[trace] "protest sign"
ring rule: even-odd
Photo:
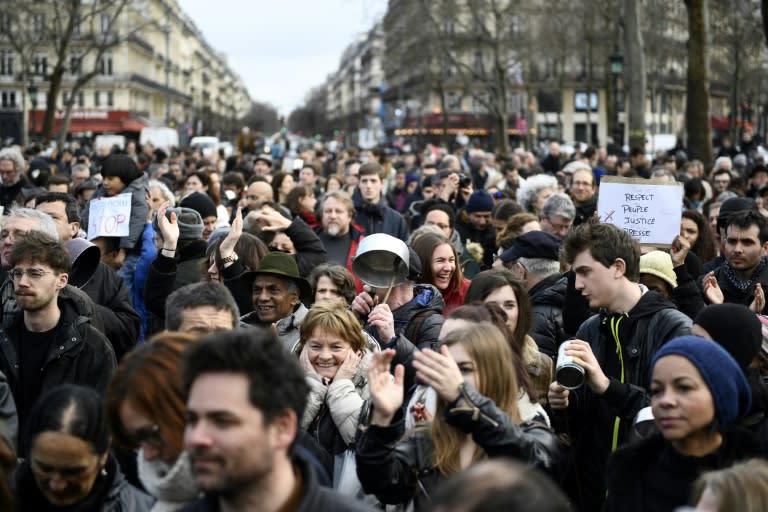
[[[604,176],[601,180],[598,201],[598,214],[601,222],[614,224],[644,244],[660,247],[669,246],[680,232],[683,191],[682,183],[658,182],[640,178],[627,178]]]
[[[89,220],[87,230],[88,241],[100,236],[119,237],[123,237],[128,236],[130,219],[132,194],[128,193],[106,198],[98,198],[91,200],[89,208]]]

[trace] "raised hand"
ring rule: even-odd
[[[684,264],[686,258],[691,248],[690,242],[682,236],[677,235],[671,246],[670,253],[673,265],[673,267],[678,267]]]
[[[465,381],[462,373],[449,351],[447,346],[442,345],[439,352],[428,349],[415,353],[413,365],[416,370],[416,378],[420,381],[434,389],[440,399],[448,403],[455,401],[460,395],[460,385]]]
[[[722,304],[724,301],[724,295],[714,274],[714,271],[710,271],[704,278],[702,282],[703,293],[705,297],[710,304]]]
[[[395,335],[394,320],[392,312],[387,304],[377,304],[370,312],[368,316],[368,325],[376,327],[379,336],[379,340],[383,343],[388,343]]]
[[[288,219],[279,212],[268,206],[263,206],[260,211],[260,214],[258,218],[262,231],[283,231],[289,227],[292,221]]]
[[[238,208],[231,225],[230,230],[219,246],[219,253],[222,258],[226,258],[232,256],[236,245],[243,232],[243,224],[242,209]]]
[[[173,251],[175,251],[180,234],[176,212],[171,212],[170,221],[166,215],[166,212],[170,205],[171,204],[167,202],[162,205],[157,214],[158,216],[158,225],[163,241],[163,248]]]
[[[373,354],[368,370],[368,382],[373,409],[371,423],[380,426],[388,426],[398,410],[402,407],[404,396],[404,367],[398,364],[395,369],[394,380],[389,372],[390,365],[395,355],[395,351],[392,348]]]
[[[761,284],[759,282],[755,284],[754,298],[749,307],[752,312],[756,314],[762,314],[764,308],[766,303],[765,298],[764,292]]]

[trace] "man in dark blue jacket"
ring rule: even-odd
[[[408,236],[407,226],[403,217],[395,210],[386,205],[386,201],[382,198],[383,180],[384,171],[381,165],[375,162],[369,162],[359,167],[359,181],[353,195],[356,212],[355,219],[357,224],[364,228],[366,236],[377,233],[385,233],[405,241]]]

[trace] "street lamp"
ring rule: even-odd
[[[38,89],[34,83],[30,83],[27,89],[28,94],[31,102],[32,108],[32,128],[33,138],[36,134],[36,115],[37,105],[38,95],[37,97]]]
[[[613,130],[613,139],[618,151],[620,151],[623,144],[622,130],[621,130],[619,122],[619,107],[618,84],[618,80],[623,72],[623,57],[617,50],[609,56],[611,74],[612,76],[612,84],[614,103]]]

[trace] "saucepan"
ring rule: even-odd
[[[410,255],[407,245],[401,240],[390,235],[381,233],[366,236],[360,243],[352,263],[353,271],[362,282],[374,288],[388,288],[383,301],[385,304],[393,287],[406,282],[409,274],[409,263]]]

